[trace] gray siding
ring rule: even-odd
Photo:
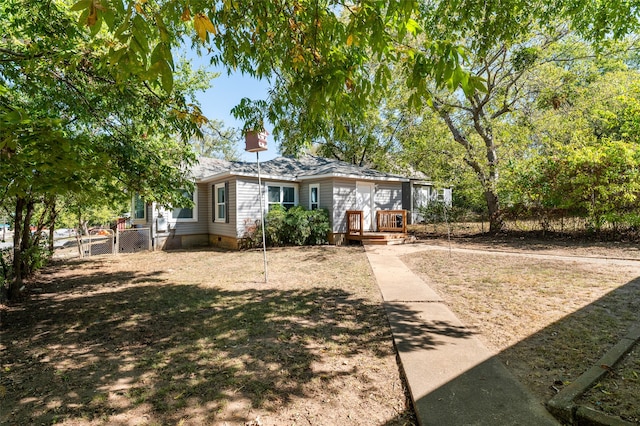
[[[198,200],[197,204],[198,216],[198,222],[179,221],[171,224],[172,233],[178,236],[208,234],[212,234],[237,238],[241,238],[244,234],[248,223],[254,223],[260,220],[259,188],[257,179],[242,177],[229,177],[225,179],[198,185]],[[309,184],[319,184],[320,207],[328,210],[331,223],[332,233],[346,233],[346,211],[356,209],[356,181],[352,179],[331,178],[315,181],[307,181],[300,184],[298,188],[298,204],[310,209],[309,202]],[[402,184],[398,182],[377,182],[374,201],[376,210],[394,210],[402,208]],[[229,205],[229,223],[214,222],[213,189],[217,185],[228,181],[228,191],[227,198]],[[151,218],[151,211],[147,211],[147,217]],[[265,199],[262,206],[266,209]]]
[[[245,227],[247,223],[252,223],[260,220],[260,210],[259,193],[258,180],[249,178],[237,178],[236,185],[236,203],[231,205],[231,208],[236,210],[236,221],[235,228],[237,237],[242,237],[245,232]],[[263,203],[263,208],[267,207]]]
[[[304,207],[306,209],[310,209],[309,196],[309,187],[312,183],[306,182],[300,184],[299,189],[299,205]]]
[[[332,220],[332,232],[336,232],[343,233],[347,231],[346,220],[346,211],[356,209],[356,180],[349,180],[333,179],[332,196],[333,204],[331,214],[330,216]]]
[[[355,210],[357,207],[356,192],[356,180],[333,179],[331,182],[332,193],[324,195],[323,189],[321,186],[321,205],[324,199],[330,196],[333,201],[330,209],[330,215],[332,222],[332,231],[338,233],[343,233],[347,231],[346,220],[346,210]],[[401,182],[383,182],[377,181],[374,198],[375,210],[396,210],[402,208],[402,186]]]
[[[299,205],[303,206],[307,209],[311,208],[310,204],[309,191],[310,185],[319,185],[319,207],[328,210],[331,214],[333,205],[333,182],[329,179],[323,179],[325,180],[310,181],[306,181],[300,185],[300,192]]]
[[[197,209],[198,221],[178,221],[170,223],[172,231],[175,229],[174,234],[178,236],[187,235],[207,234],[208,230],[207,225],[208,209],[209,211],[208,202],[209,198],[208,189],[208,185],[204,184],[197,184],[197,202],[195,208]]]
[[[375,195],[375,210],[398,210],[402,208],[402,184],[399,182],[381,182],[377,184]]]
[[[319,185],[319,207],[328,211],[331,227],[335,221],[333,218],[334,206],[334,198],[333,193],[334,183],[332,179],[322,179],[324,180],[306,181],[300,185],[300,192],[299,205],[303,206],[307,209],[310,209],[309,189],[311,185]]]
[[[237,211],[235,207],[237,200],[237,182],[235,178],[228,178],[226,179],[212,182],[207,184],[208,198],[208,212],[206,220],[208,225],[208,233],[218,235],[233,237],[237,237],[236,231]],[[214,191],[215,185],[224,184],[226,181],[228,185],[227,201],[228,205],[228,222],[214,222],[215,213],[214,204]]]
[[[320,182],[319,201],[320,207],[329,210],[329,217],[331,218],[334,210],[333,193],[333,180],[325,180]]]

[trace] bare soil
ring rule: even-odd
[[[269,250],[269,282],[265,284],[261,251],[223,252],[210,250],[149,253],[59,261],[42,272],[29,286],[29,298],[1,308],[0,351],[0,423],[10,425],[42,424],[91,425],[416,425],[401,379],[390,332],[378,290],[362,247],[314,247]]]
[[[522,252],[555,255],[629,259],[640,259],[640,241],[623,240],[617,239],[609,240],[596,235],[589,235],[582,233],[569,234],[553,233],[544,234],[539,231],[512,231],[495,235],[480,232],[482,226],[476,223],[456,223],[449,226],[445,224],[431,224],[409,225],[409,231],[422,242],[445,246],[456,246],[491,251]]]
[[[400,375],[381,299],[363,250],[357,247],[282,248],[269,251],[269,284],[264,282],[261,251],[223,252],[209,250],[149,253],[56,262],[29,284],[27,299],[0,308],[0,424],[129,425],[308,425],[416,425]],[[452,308],[543,403],[596,362],[640,317],[640,265],[615,263],[612,259],[640,259],[638,243],[586,241],[572,238],[537,239],[526,236],[480,236],[458,233],[451,239],[422,235],[430,245],[477,250],[469,253],[432,250],[405,257],[404,261],[438,291]],[[579,402],[640,424],[640,350],[638,346]],[[550,256],[546,259],[517,256],[526,253]]]
[[[623,337],[632,325],[640,323],[640,245],[631,243],[561,240],[534,240],[527,238],[487,235],[429,239],[424,242],[442,247],[438,250],[427,250],[403,257],[404,262],[434,288],[467,326],[478,331],[480,340],[499,354],[499,358],[544,403],[598,361],[603,354]],[[640,425],[640,349],[637,345],[616,367],[602,366],[610,371],[605,378],[580,399],[579,403]],[[457,251],[458,247],[474,251]],[[637,259],[624,262],[615,259]]]

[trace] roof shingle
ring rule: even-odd
[[[289,157],[280,157],[260,163],[261,173],[274,177],[279,176],[291,180],[298,180],[315,177],[326,176],[362,178],[406,181],[406,177],[382,172],[368,168],[358,166],[342,161],[308,155],[296,159]],[[199,161],[192,171],[193,177],[197,180],[207,179],[223,173],[227,173],[239,175],[257,175],[257,164],[252,162],[228,161],[204,157],[199,157]]]

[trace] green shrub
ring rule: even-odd
[[[287,210],[285,218],[285,234],[284,238],[287,244],[296,245],[305,245],[311,233],[311,229],[308,218],[308,213],[302,206],[297,206]]]
[[[287,212],[282,206],[274,206],[267,214],[265,217],[265,224],[267,245],[276,246],[283,246],[286,241],[286,224],[285,220]]]
[[[310,211],[301,206],[297,206],[287,210],[280,206],[274,206],[265,217],[265,224],[267,245],[273,246],[296,245],[314,245],[325,244],[328,242],[327,238],[330,228],[328,211],[324,209],[314,210]],[[261,236],[259,228],[254,235]],[[255,236],[252,240],[256,241]]]
[[[316,209],[308,212],[308,221],[311,231],[306,244],[315,245],[319,245],[329,243],[327,238],[330,231],[330,225],[328,211],[325,209]]]
[[[424,219],[424,223],[437,223],[454,222],[460,219],[464,214],[463,209],[458,208],[447,205],[444,201],[431,201],[426,206],[417,208]]]

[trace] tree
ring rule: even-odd
[[[556,211],[587,218],[590,228],[598,232],[607,223],[617,226],[637,227],[640,223],[637,207],[640,196],[640,109],[640,74],[637,69],[628,68],[628,56],[625,49],[622,58],[611,55],[601,58],[587,56],[585,60],[560,67],[550,63],[540,73],[540,81],[552,77],[563,84],[534,83],[541,88],[537,108],[531,115],[529,125],[536,137],[523,158],[512,163],[507,171],[510,175],[508,191],[515,206],[537,213],[543,223]]]
[[[315,22],[304,21],[310,13],[305,2],[295,3],[289,26],[297,31],[291,38],[300,42],[290,53],[291,62],[286,58],[271,60],[273,72],[258,66],[260,76],[273,77],[277,82],[268,102],[246,103],[239,110],[239,117],[250,120],[250,127],[260,126],[264,120],[255,112],[262,110],[276,126],[275,134],[284,135],[285,151],[289,153],[322,139],[321,152],[335,156],[345,154],[350,161],[361,162],[364,157],[353,153],[370,153],[383,139],[371,132],[366,138],[354,123],[365,124],[369,130],[376,127],[377,117],[367,112],[370,105],[376,105],[387,85],[404,71],[408,88],[413,91],[412,106],[419,110],[426,102],[436,109],[455,139],[465,150],[464,160],[473,171],[481,187],[490,218],[492,232],[498,232],[502,226],[499,190],[500,165],[499,144],[504,148],[505,139],[496,140],[499,132],[508,133],[514,110],[527,94],[521,92],[523,76],[542,59],[540,49],[547,49],[572,26],[584,37],[599,41],[612,34],[618,38],[637,26],[638,11],[627,5],[591,4],[580,10],[580,2],[535,3],[458,1],[454,2],[362,4],[352,7],[342,4],[332,13],[315,3]],[[621,12],[629,19],[625,22],[615,19],[604,22],[598,21]],[[332,50],[326,50],[326,35],[331,40],[343,40]],[[360,34],[363,22],[374,28],[370,35]],[[318,31],[318,15],[331,22]],[[255,60],[261,64],[261,44],[255,47]],[[224,42],[216,35],[217,46],[221,48]],[[287,13],[287,9],[274,6],[276,11]],[[583,15],[582,10],[590,10],[594,15]]]
[[[117,67],[103,66],[100,62],[109,38],[101,34],[90,35],[76,25],[76,17],[62,2],[26,3],[10,1],[0,5],[0,31],[3,43],[0,53],[0,186],[3,190],[1,204],[13,212],[14,227],[13,279],[7,291],[9,297],[15,297],[23,277],[31,273],[43,257],[40,249],[41,229],[48,227],[52,232],[59,207],[58,199],[76,194],[94,202],[140,192],[148,198],[170,203],[182,199],[175,189],[190,185],[185,166],[194,158],[190,146],[179,141],[179,137],[189,138],[203,121],[196,104],[191,102],[195,90],[203,85],[205,75],[191,70],[187,65],[177,64],[170,94],[163,92],[162,86],[131,77],[123,79]],[[34,222],[39,232],[30,232]]]
[[[528,31],[566,17],[582,35],[596,41],[618,38],[638,28],[638,1],[588,2],[581,0],[558,0],[550,3],[507,0],[496,2],[469,0],[422,2],[409,0],[345,2],[341,0],[279,0],[264,2],[185,0],[97,0],[28,2],[21,0],[7,0],[0,4],[0,107],[2,178],[7,189],[3,200],[15,200],[15,220],[24,227],[18,238],[28,242],[27,227],[35,204],[60,193],[126,189],[142,193],[149,200],[177,201],[176,187],[187,186],[183,166],[194,159],[189,147],[174,140],[177,134],[186,142],[205,121],[196,103],[189,100],[190,92],[207,79],[198,79],[176,60],[172,50],[181,46],[185,37],[191,37],[196,49],[210,57],[211,62],[261,78],[271,79],[278,90],[261,103],[246,103],[247,108],[258,106],[259,110],[237,112],[252,119],[246,126],[261,128],[265,115],[276,124],[294,104],[312,124],[329,111],[336,116],[359,117],[353,111],[363,111],[403,68],[410,88],[415,91],[414,103],[428,95],[432,82],[453,92],[460,89],[471,98],[482,93],[486,84],[466,66],[467,50],[481,55],[514,45]],[[297,140],[301,145],[324,129],[308,126]],[[28,172],[8,178],[13,167]],[[23,251],[16,243],[16,266]],[[45,152],[55,152],[56,161],[46,157]],[[486,187],[492,196],[491,172]],[[478,34],[470,45],[465,44],[471,34]],[[372,75],[371,62],[378,64]]]
[[[466,0],[427,2],[400,0],[385,2],[329,0],[281,0],[266,2],[236,2],[227,0],[213,4],[203,0],[162,1],[79,0],[72,8],[80,13],[79,20],[95,34],[105,31],[113,35],[112,43],[105,51],[102,63],[117,64],[120,79],[135,75],[150,81],[160,81],[166,91],[172,88],[172,47],[176,46],[185,34],[192,37],[194,46],[214,63],[258,77],[272,79],[288,89],[268,97],[263,113],[282,120],[288,104],[301,99],[310,116],[322,115],[329,107],[342,112],[355,102],[364,105],[371,100],[369,96],[379,88],[402,66],[412,77],[410,86],[424,93],[424,79],[433,80],[440,86],[461,87],[469,92],[482,87],[482,82],[465,68],[465,40],[473,38],[472,50],[483,53],[510,44],[535,27],[543,28],[559,19],[566,18],[581,35],[596,42],[612,37],[619,38],[638,28],[639,13],[636,1],[595,2],[568,0],[525,2],[518,0],[504,0],[497,2]],[[419,47],[406,43],[422,29],[430,29]],[[372,61],[382,64],[371,77],[368,64]],[[258,117],[249,127],[259,127],[262,121]],[[349,97],[338,96],[346,92],[352,93]]]
[[[223,122],[219,120],[208,120],[201,130],[201,134],[191,138],[190,142],[195,152],[200,155],[208,157],[218,158],[230,161],[237,161],[240,157],[236,147],[236,141],[240,140],[240,131],[237,129],[225,127]]]
[[[434,110],[448,129],[453,139],[462,149],[462,159],[473,172],[481,188],[490,220],[490,233],[502,230],[502,223],[499,192],[500,170],[500,152],[518,144],[518,134],[508,130],[517,117],[517,110],[522,108],[530,99],[524,89],[526,77],[532,69],[548,58],[548,49],[567,32],[562,27],[554,31],[523,32],[520,39],[489,48],[481,41],[473,37],[465,40],[471,76],[459,75],[453,77],[456,82],[472,77],[485,83],[481,90],[452,83],[447,90],[439,89],[437,85],[427,83],[422,76],[413,76],[416,85],[421,87],[421,91],[415,91],[409,102],[417,108],[426,104]]]
[[[384,97],[382,94],[373,98],[371,102],[363,105],[356,102],[350,103],[339,98],[350,96],[346,93],[337,95],[332,102],[332,106],[328,108],[321,114],[310,114],[308,109],[304,107],[305,102],[302,98],[297,102],[289,104],[286,110],[281,111],[282,118],[278,119],[278,124],[274,130],[275,137],[282,140],[281,149],[285,155],[297,155],[301,148],[313,151],[319,155],[336,159],[361,166],[369,166],[381,169],[387,169],[386,158],[391,148],[391,141],[385,133],[386,122],[381,115],[381,104]],[[345,103],[348,107],[338,108],[333,106],[339,103]],[[277,85],[275,91],[289,89]]]
[[[431,108],[417,110],[408,107],[406,99],[408,95],[397,90],[394,101],[389,101],[384,105],[383,114],[387,123],[386,133],[392,142],[392,150],[388,153],[386,162],[391,171],[405,175],[411,175],[421,171],[438,187],[453,187],[453,204],[466,210],[481,213],[486,212],[486,203],[481,195],[482,191],[474,174],[463,160],[465,156],[464,148],[454,141],[447,126]]]

